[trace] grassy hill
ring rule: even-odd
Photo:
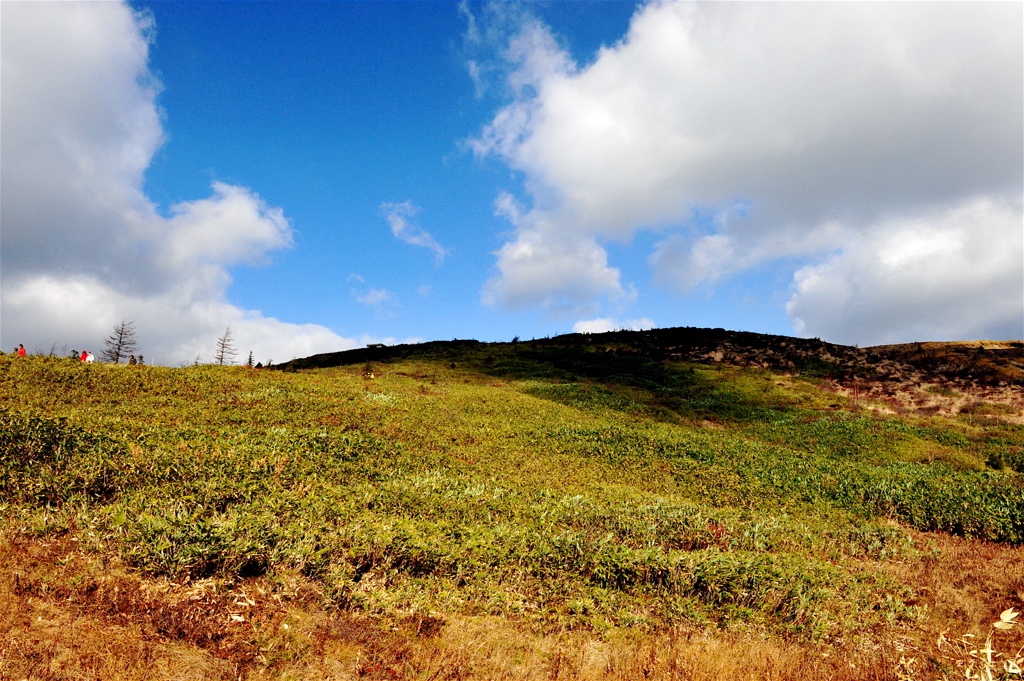
[[[816,341],[702,329],[669,329],[494,344],[460,341],[368,348],[292,361],[275,371],[203,366],[176,369],[83,364],[65,359],[0,357],[0,481],[4,574],[0,574],[0,677],[29,678],[718,679],[844,679],[953,678],[971,658],[954,644],[960,632],[984,635],[1002,610],[1024,603],[1024,434],[1018,346],[846,348]],[[998,632],[1000,651],[1022,643],[1019,628]],[[945,629],[952,640],[937,650],[935,637]]]

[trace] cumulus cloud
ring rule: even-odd
[[[135,321],[141,352],[150,363],[174,366],[192,362],[198,356],[204,361],[211,361],[216,349],[216,341],[230,323],[235,346],[246,356],[251,349],[259,362],[284,361],[317,353],[352,348],[362,343],[340,338],[327,328],[312,324],[291,324],[231,305],[201,289],[201,295],[193,295],[192,287],[169,289],[156,295],[140,295],[120,289],[97,277],[89,276],[65,276],[45,274],[23,280],[10,290],[4,285],[3,300],[4,336],[36,338],[25,346],[46,352],[65,348],[98,350],[115,325],[124,319]]]
[[[719,280],[763,262],[783,257],[806,256],[827,252],[840,247],[849,233],[839,222],[830,221],[810,227],[794,225],[765,231],[752,238],[746,234],[732,231],[727,221],[719,220],[713,233],[705,234],[672,234],[659,242],[648,259],[656,282],[688,293],[701,285],[713,286]]]
[[[565,317],[592,314],[601,298],[608,298],[621,303],[635,296],[634,290],[621,284],[619,269],[608,267],[607,254],[594,238],[560,233],[558,221],[542,211],[532,211],[525,215],[510,195],[502,194],[496,203],[496,214],[506,217],[517,227],[516,238],[498,250],[497,274],[484,287],[482,298],[485,305],[499,305],[510,308],[541,307],[554,317]]]
[[[277,360],[358,345],[321,326],[289,324],[226,302],[231,265],[266,263],[269,251],[291,246],[292,228],[280,209],[268,205],[252,190],[214,181],[211,197],[170,206],[169,217],[161,216],[143,191],[143,175],[165,138],[158,104],[159,84],[148,70],[148,39],[155,28],[150,17],[121,3],[15,3],[5,7],[2,34],[2,176],[0,204],[2,219],[2,343],[26,342],[48,349],[52,343],[94,350],[121,319],[135,319],[144,355],[162,364],[192,361],[197,354],[210,357],[223,329],[230,323],[238,350]]]
[[[514,235],[497,253],[497,276],[487,284],[484,294],[509,304],[544,305],[548,295],[594,302],[594,296],[615,296],[623,288],[603,252],[606,241],[628,242],[641,228],[667,233],[650,258],[655,280],[685,290],[781,257],[815,263],[835,252],[860,253],[858,244],[874,243],[883,223],[891,230],[910,229],[907,216],[941,216],[980,197],[1018,211],[1024,174],[1022,6],[1015,3],[646,3],[634,15],[627,35],[584,67],[573,63],[542,24],[526,20],[504,55],[514,68],[507,81],[511,99],[469,145],[480,156],[496,156],[523,175],[532,205],[513,219]],[[924,334],[941,332],[926,296],[899,318],[886,318],[899,338],[918,328]],[[952,280],[984,278],[989,268],[972,259],[975,270],[945,272]],[[799,329],[814,328],[817,311],[798,302],[790,308],[804,310]],[[861,288],[865,309],[887,305],[875,289]],[[829,325],[833,341],[853,338],[853,326]],[[532,264],[533,287],[520,283],[523,262]],[[924,268],[903,284],[929,286]],[[977,229],[973,239],[995,239],[993,229]],[[1017,298],[997,293],[1001,311]],[[583,278],[577,288],[567,280],[577,270]],[[971,326],[963,334],[981,333],[983,327]]]
[[[868,345],[917,340],[948,340],[970,338],[1005,340],[1020,338],[1024,325],[1024,237],[1020,202],[977,198],[945,210],[881,222],[851,237],[840,251],[820,263],[800,268],[795,275],[795,291],[786,308],[798,332],[806,336],[828,337],[840,335],[852,343]]]
[[[420,208],[410,201],[399,203],[385,203],[381,205],[381,211],[389,225],[393,235],[403,242],[432,251],[435,256],[435,265],[439,267],[450,252],[436,241],[430,233],[411,223],[410,219],[419,213]]]
[[[172,217],[165,221],[167,256],[175,267],[183,263],[210,262],[226,265],[242,263],[257,264],[264,262],[268,251],[292,245],[291,228],[281,209],[269,207],[259,196],[244,188],[213,182],[214,196],[207,199],[177,204],[171,207]]]

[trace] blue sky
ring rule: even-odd
[[[471,3],[394,1],[49,3],[3,2],[3,23],[0,344],[98,350],[117,321],[134,319],[142,346],[158,364],[211,360],[217,339],[229,325],[241,354],[277,361],[371,343],[466,338],[495,341],[616,328],[703,326],[817,337],[850,344],[1024,336],[1022,6],[1018,3],[629,3],[623,2]]]

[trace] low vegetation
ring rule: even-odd
[[[665,362],[605,345],[485,344],[452,341],[391,355],[350,355],[348,365],[281,371],[215,366],[177,368],[88,364],[51,357],[0,357],[0,481],[3,561],[13,569],[0,582],[0,676],[15,678],[717,679],[724,678],[821,679],[962,678],[973,647],[949,654],[961,634],[979,634],[1024,597],[1024,429],[1005,408],[951,416],[879,413],[867,401],[839,395],[821,375],[685,361]],[[989,647],[994,678],[1020,678],[1008,664],[1024,638],[1010,626]]]

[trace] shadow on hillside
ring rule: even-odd
[[[693,367],[657,361],[635,354],[620,354],[610,349],[562,346],[555,348],[522,348],[503,356],[490,355],[478,370],[498,378],[540,382],[526,390],[529,394],[576,407],[587,408],[609,408],[627,412],[643,412],[659,420],[752,422],[778,416],[781,407],[764,403],[754,396],[740,394],[700,375]]]
[[[575,334],[556,338],[518,343],[483,343],[473,340],[437,341],[414,345],[376,346],[294,360],[279,368],[286,370],[300,370],[359,364],[387,364],[405,360],[427,362],[506,380],[535,381],[536,385],[524,389],[528,394],[580,408],[595,409],[613,409],[629,413],[643,413],[649,417],[668,422],[701,421],[750,423],[776,418],[789,408],[760,397],[755,391],[739,392],[731,382],[717,382],[704,377],[688,365],[671,361],[653,348],[640,348],[608,343],[594,343],[589,336]],[[602,341],[618,340],[613,333]]]

